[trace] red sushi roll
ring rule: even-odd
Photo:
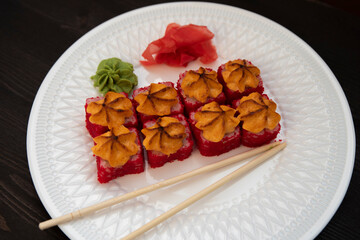
[[[210,68],[206,68],[200,67],[197,71],[190,70],[180,74],[177,84],[177,89],[180,96],[184,104],[186,115],[202,106],[207,103],[214,101],[218,102],[220,104],[225,104],[226,98],[223,92],[223,86],[219,82],[217,78],[217,73]]]
[[[241,132],[239,126],[239,119],[235,116],[236,110],[225,105],[220,105],[216,102],[211,102],[201,107],[196,111],[191,112],[189,116],[189,121],[196,143],[201,155],[206,156],[216,156],[222,154],[240,146],[241,142]]]
[[[132,174],[136,174],[140,173],[144,171],[144,162],[143,153],[138,130],[135,128],[128,128],[129,133],[133,133],[132,140],[134,140],[131,145],[126,146],[130,148],[136,146],[134,152],[129,154],[128,159],[122,166],[122,164],[124,161],[117,166],[111,166],[115,164],[109,160],[106,160],[102,157],[110,155],[107,153],[105,151],[109,152],[109,149],[104,149],[99,155],[104,154],[101,156],[96,156],[98,181],[101,183],[106,183],[112,180],[125,175]],[[117,137],[124,136],[128,134],[126,131],[125,134],[118,135]],[[113,143],[112,146],[113,148],[117,148]],[[100,141],[95,138],[94,141]],[[109,133],[108,138],[111,137]],[[117,153],[112,154],[116,155]]]
[[[153,83],[149,86],[148,86],[134,90],[133,95],[133,101],[141,121],[143,123],[149,120],[158,118],[160,116],[164,116],[180,114],[184,114],[184,108],[179,96],[172,82],[163,82],[159,83]]]
[[[100,97],[90,98],[86,99],[85,109],[86,117],[86,127],[89,133],[93,138],[102,134],[109,130],[108,123],[100,118],[105,118],[106,120],[106,115],[110,113],[111,114],[115,112],[120,112],[125,116],[120,118],[120,120],[116,121],[114,124],[119,126],[123,124],[127,127],[131,127],[138,128],[138,121],[136,112],[134,107],[131,101],[126,93],[118,93],[110,92],[105,95],[105,99],[107,95],[109,100],[104,100],[104,97]],[[97,103],[92,113],[88,112],[88,107],[91,102]],[[115,99],[121,99],[122,103],[114,106],[113,101],[118,101]],[[96,118],[95,121],[91,121],[91,116],[96,114],[101,115]],[[118,113],[114,113],[114,117],[117,117]],[[99,106],[105,104],[103,107]],[[107,103],[110,105],[106,107]]]
[[[233,106],[237,109],[239,113],[239,117],[242,123],[242,145],[249,147],[257,147],[269,143],[276,138],[281,128],[280,124],[281,116],[275,112],[277,107],[275,102],[269,99],[267,95],[254,92],[249,95],[242,98],[233,102]]]
[[[102,126],[97,124],[91,123],[89,119],[91,115],[91,114],[87,112],[87,108],[89,103],[98,101],[104,98],[102,97],[97,97],[93,98],[87,98],[86,100],[85,109],[86,117],[85,122],[86,124],[86,128],[91,136],[91,137],[95,137],[100,135],[108,131],[108,127],[106,126]]]
[[[187,158],[191,155],[194,145],[189,125],[184,115],[182,114],[160,117],[157,119],[150,120],[144,123],[142,131],[144,138],[143,144],[147,153],[147,160],[151,168],[155,168],[163,166],[165,163],[177,160],[181,161]]]
[[[218,69],[218,78],[219,82],[223,85],[225,94],[227,98],[229,104],[234,100],[239,99],[244,96],[246,96],[253,92],[257,92],[262,94],[264,90],[263,83],[262,79],[260,75],[260,70],[249,61],[244,59],[244,60],[237,59],[239,60],[230,61],[225,64],[222,64]]]

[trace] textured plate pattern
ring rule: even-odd
[[[187,161],[168,164],[160,169],[150,169],[139,175],[127,176],[104,185],[97,183],[95,162],[91,152],[92,140],[86,132],[84,120],[84,104],[86,98],[98,95],[89,77],[95,73],[99,60],[115,56],[134,64],[140,86],[159,81],[176,81],[183,68],[172,68],[164,66],[145,68],[139,65],[140,55],[149,42],[160,37],[170,21],[185,24],[191,23],[208,26],[215,34],[214,43],[218,49],[219,60],[208,67],[215,68],[228,60],[239,58],[249,59],[260,68],[267,92],[278,104],[283,126],[280,137],[287,140],[288,146],[284,151],[243,178],[229,184],[143,235],[140,239],[291,239],[314,237],[328,221],[338,206],[346,190],[354,161],[354,138],[353,127],[347,103],[335,78],[320,58],[302,41],[280,26],[258,15],[239,9],[221,5],[202,3],[181,3],[160,5],[137,10],[117,17],[99,26],[79,40],[58,60],[45,79],[36,98],[29,122],[28,137],[28,149],[29,163],[33,179],[40,197],[52,218],[127,192],[225,158],[246,150],[242,147],[220,157],[202,158],[196,150]],[[116,239],[134,230],[201,189],[238,167],[240,164],[175,185],[121,204],[84,219],[60,226],[71,239]],[[194,69],[200,67],[200,62],[194,62],[186,69]]]

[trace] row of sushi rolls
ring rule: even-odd
[[[196,147],[202,156],[218,156],[242,145],[248,147],[257,147],[271,142],[276,138],[280,130],[280,115],[276,112],[277,104],[264,93],[263,81],[260,75],[260,70],[251,61],[244,59],[234,59],[220,65],[216,71],[210,68],[202,67],[195,69],[182,71],[177,79],[155,83],[136,89],[137,78],[133,71],[132,65],[117,58],[101,60],[95,75],[91,77],[103,95],[89,98],[85,102],[86,127],[94,142],[92,151],[96,159],[98,181],[103,184],[127,174],[137,174],[145,171],[145,159],[149,168],[157,168],[175,160],[182,161],[190,157]],[[175,51],[178,55],[157,56],[149,65],[156,64],[159,58],[162,65],[165,59],[170,59],[170,66],[186,66],[187,62],[174,62],[173,58],[180,59],[184,53],[180,51]],[[172,35],[176,30],[189,31],[199,30],[200,32],[209,31],[206,27],[191,24],[183,26],[172,25]],[[211,38],[200,41],[206,46],[214,47],[208,43]],[[165,35],[161,40],[165,41],[169,30],[169,25]],[[151,43],[148,48],[155,44],[162,42],[158,40]],[[207,63],[212,60],[208,58],[201,62]],[[193,60],[205,54],[188,59]],[[195,47],[199,49],[199,41]]]

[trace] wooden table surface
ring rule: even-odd
[[[32,181],[28,166],[26,150],[26,138],[28,119],[31,107],[37,91],[45,76],[55,62],[68,47],[88,31],[103,22],[118,15],[137,8],[161,2],[162,1],[125,1],[105,0],[101,1],[85,0],[78,1],[62,0],[47,1],[33,0],[2,0],[0,8],[0,77],[1,81],[0,106],[1,139],[0,148],[0,239],[68,239],[58,227],[43,231],[38,230],[38,223],[50,217],[40,201]],[[287,28],[305,41],[323,58],[340,82],[350,105],[357,134],[359,139],[360,96],[360,23],[359,4],[349,1],[327,1],[305,0],[289,1],[282,0],[264,1],[259,0],[247,1],[221,1],[226,4],[240,7],[262,15],[275,21]],[[360,167],[359,144],[356,145],[357,153],[352,178],[345,198],[334,216],[317,238],[322,239],[360,239]]]

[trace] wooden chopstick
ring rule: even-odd
[[[248,172],[281,150],[286,147],[286,143],[284,142],[257,157],[226,176],[187,199],[173,208],[154,219],[144,225],[123,238],[121,240],[130,240],[144,233],[177,213],[197,201],[204,197],[233,179]]]
[[[119,203],[141,195],[176,183],[200,174],[208,172],[254,156],[260,153],[271,149],[280,144],[280,142],[274,142],[269,144],[256,148],[240,154],[218,162],[213,164],[208,165],[203,167],[183,174],[142,188],[134,191],[99,203],[73,212],[56,218],[50,219],[39,224],[39,228],[42,230],[74,220],[90,214],[104,208],[112,206]]]

